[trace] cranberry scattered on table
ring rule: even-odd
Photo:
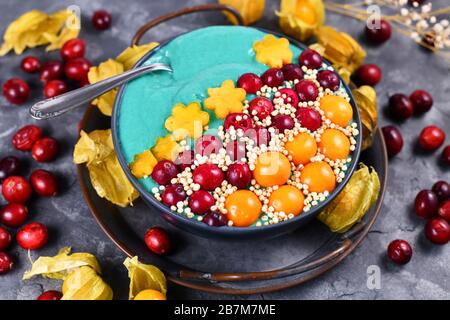
[[[36,161],[41,162],[48,162],[54,159],[56,156],[59,150],[59,145],[57,141],[53,138],[49,137],[43,137],[35,142],[32,148],[31,153],[32,151],[32,156]]]
[[[84,57],[86,48],[85,42],[81,39],[77,38],[66,41],[60,51],[61,57],[64,61],[69,61],[77,58],[81,58]]]
[[[448,222],[441,217],[437,217],[432,219],[428,221],[425,227],[425,234],[426,238],[432,242],[432,243],[442,245],[448,243],[450,240],[450,226]]]
[[[9,102],[17,105],[22,104],[27,101],[29,96],[30,90],[29,86],[27,82],[19,78],[13,78],[6,81],[3,85],[3,94],[7,100]]]
[[[355,75],[354,77],[357,84],[361,86],[362,85],[376,86],[381,80],[382,76],[382,72],[380,68],[375,64],[365,64],[356,70]]]
[[[2,193],[4,197],[8,202],[15,203],[24,203],[28,201],[31,196],[32,190],[29,182],[24,178],[20,176],[10,176],[3,181],[2,186]]]
[[[49,61],[45,63],[44,63],[40,69],[39,75],[39,79],[44,83],[49,82],[47,81],[61,79],[63,76],[63,63],[60,61],[55,61],[57,60],[53,61]]]
[[[417,216],[427,219],[432,217],[436,215],[439,207],[439,203],[438,199],[436,195],[433,191],[429,190],[421,190],[417,195],[415,199],[415,209]]]
[[[424,90],[415,90],[410,96],[409,98],[413,105],[415,113],[419,114],[427,112],[430,110],[433,104],[433,99],[431,95],[431,94]]]
[[[40,61],[37,57],[31,56],[27,56],[21,60],[21,68],[24,72],[29,73],[34,73],[38,72],[41,66],[41,62]]]
[[[92,23],[95,28],[99,30],[104,30],[108,29],[111,25],[112,21],[112,17],[110,13],[108,11],[104,10],[99,10],[95,11],[92,17]]]
[[[18,150],[23,151],[30,151],[35,143],[37,141],[41,138],[42,134],[42,129],[35,125],[26,125],[20,129],[13,135],[12,139],[12,143],[14,147]]]
[[[0,211],[0,222],[7,226],[12,228],[16,228],[22,225],[26,220],[28,216],[28,209],[25,205],[18,203],[9,203],[3,207]]]
[[[41,295],[38,296],[37,300],[61,300],[61,299],[63,295],[61,292],[53,290],[43,292]]]
[[[6,229],[0,226],[0,251],[3,251],[7,249],[10,245],[12,241],[12,237],[9,231]]]
[[[437,149],[444,143],[446,135],[444,131],[440,128],[436,126],[432,125],[424,128],[421,132],[419,138],[419,144],[421,148],[427,151],[433,151]]]
[[[44,96],[47,98],[51,98],[62,94],[68,91],[68,86],[64,81],[60,80],[50,80],[45,84],[44,89]]]
[[[47,243],[48,239],[48,232],[47,228],[44,224],[37,222],[34,222],[27,224],[21,228],[18,232],[16,236],[17,243],[24,249],[29,250],[36,250],[41,248]]]
[[[0,252],[0,274],[4,274],[8,272],[12,269],[13,265],[13,262],[11,256],[5,252]]]
[[[21,168],[21,163],[19,159],[17,157],[13,156],[8,156],[0,160],[0,182],[4,180],[6,178],[13,175],[19,175]]]
[[[382,130],[383,136],[385,141],[387,150],[389,157],[393,157],[399,153],[402,150],[403,146],[403,139],[402,135],[397,127],[393,126],[386,126],[382,128]]]
[[[393,95],[389,98],[389,109],[392,115],[396,118],[402,120],[409,118],[413,115],[414,111],[414,109],[411,100],[407,96],[403,94],[398,93]]]
[[[407,241],[399,239],[392,241],[389,245],[387,250],[387,254],[390,259],[397,264],[402,265],[407,264],[411,259],[413,253],[412,249],[410,245]]]
[[[30,176],[30,181],[33,189],[38,195],[46,197],[50,197],[55,196],[58,192],[58,188],[56,180],[54,176],[51,172],[41,169],[39,169],[32,172]]]
[[[375,21],[373,26],[366,26],[365,32],[367,37],[372,43],[379,44],[383,43],[390,39],[392,32],[392,28],[389,22],[383,19]],[[379,25],[375,24],[379,23]]]

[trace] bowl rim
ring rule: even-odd
[[[340,75],[336,72],[340,80],[343,87],[349,96],[353,112],[353,121],[356,122],[359,133],[357,137],[356,149],[352,152],[352,159],[343,179],[324,201],[315,206],[308,211],[288,220],[275,224],[264,226],[234,227],[233,226],[211,227],[200,221],[186,217],[173,211],[168,207],[154,198],[131,172],[121,148],[118,129],[119,125],[120,107],[125,92],[128,84],[120,86],[114,101],[111,119],[112,138],[115,151],[120,164],[128,179],[141,196],[159,210],[167,214],[174,220],[182,224],[187,224],[206,233],[214,233],[220,235],[232,235],[246,234],[249,232],[270,232],[272,230],[276,230],[282,226],[298,223],[303,220],[309,219],[318,215],[344,188],[353,174],[359,162],[362,142],[362,127],[360,113],[350,87],[345,82]],[[186,34],[211,27],[203,27],[183,33],[164,41],[147,53],[134,65],[132,69],[139,67],[166,45],[178,38]],[[302,51],[308,48],[306,45],[292,38],[281,33],[257,27],[233,26],[223,26],[221,27],[255,29],[265,33],[288,39],[290,43],[301,49]],[[333,65],[323,57],[323,62],[329,66]]]

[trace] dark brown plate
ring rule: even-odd
[[[327,227],[318,221],[313,221],[306,226],[292,233],[271,240],[239,242],[227,240],[219,240],[207,239],[183,232],[167,223],[154,208],[149,208],[140,200],[136,201],[134,207],[120,208],[97,196],[90,182],[87,169],[84,165],[79,165],[77,169],[81,189],[85,199],[94,217],[105,232],[122,251],[129,256],[138,256],[141,261],[153,264],[161,268],[172,282],[191,288],[212,292],[228,294],[251,294],[275,291],[298,285],[314,278],[333,268],[353,251],[365,237],[379,214],[386,189],[387,173],[387,155],[382,134],[378,130],[373,146],[361,154],[361,161],[367,165],[373,166],[380,176],[381,189],[378,201],[367,213],[362,221],[345,234],[335,234],[330,232]],[[176,251],[166,257],[157,256],[148,251],[143,241],[143,236],[147,228],[156,225],[160,225],[169,230],[176,246]],[[94,107],[89,107],[80,124],[80,128],[88,132],[97,129],[105,129],[110,127],[110,119],[104,116]]]
[[[170,281],[186,287],[210,292],[226,294],[253,294],[277,291],[301,284],[315,278],[331,269],[352,253],[366,236],[379,214],[386,190],[388,159],[385,144],[380,130],[377,130],[372,148],[360,154],[360,161],[375,168],[379,175],[381,183],[380,195],[377,202],[366,214],[362,221],[343,234],[331,233],[326,226],[315,220],[297,231],[269,240],[238,241],[207,239],[183,232],[163,220],[157,209],[148,207],[140,200],[136,201],[134,207],[120,208],[103,199],[98,197],[90,182],[88,171],[84,165],[78,165],[77,169],[80,186],[86,201],[94,217],[104,231],[119,248],[128,256],[138,256],[141,261],[156,265],[164,271]],[[154,255],[145,246],[143,239],[147,227],[161,225],[169,231],[176,246],[176,250],[166,257]],[[210,4],[180,10],[155,19],[140,28],[133,39],[132,44],[136,44],[145,32],[163,22],[182,15],[202,11],[224,10],[234,14],[239,21],[240,15],[232,8],[216,4]],[[94,107],[88,107],[79,127],[88,132],[98,129],[110,128],[110,118],[105,117]]]

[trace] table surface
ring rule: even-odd
[[[421,49],[409,39],[399,34],[394,34],[392,40],[380,47],[373,47],[365,43],[361,35],[363,27],[361,23],[329,12],[326,23],[350,34],[363,43],[368,53],[367,62],[377,63],[383,69],[383,80],[377,87],[381,125],[396,124],[403,133],[405,144],[403,152],[390,162],[388,189],[380,217],[360,247],[341,264],[321,277],[301,286],[280,292],[251,296],[223,296],[205,293],[170,285],[168,298],[189,299],[212,299],[216,298],[247,299],[450,299],[450,246],[431,245],[423,236],[424,223],[415,217],[413,206],[414,197],[419,190],[429,188],[437,180],[449,177],[449,169],[438,162],[438,154],[424,154],[417,150],[415,142],[422,127],[431,124],[439,125],[450,135],[450,112],[448,99],[450,93],[449,66],[444,60]],[[127,271],[122,264],[125,256],[104,234],[91,215],[79,189],[72,157],[73,147],[77,140],[77,124],[84,110],[77,110],[52,121],[37,122],[28,117],[28,106],[11,107],[2,96],[0,102],[0,156],[17,155],[26,162],[26,173],[38,166],[28,155],[15,151],[10,144],[11,135],[24,124],[35,123],[43,126],[45,133],[56,137],[62,144],[61,153],[56,161],[39,166],[57,173],[62,193],[55,198],[35,199],[30,203],[30,220],[43,222],[49,227],[50,237],[49,244],[38,252],[32,252],[31,256],[34,260],[40,255],[54,255],[62,246],[72,246],[74,251],[91,252],[97,256],[102,266],[105,280],[111,285],[117,298],[126,298],[128,289]],[[54,0],[22,0],[19,7],[16,0],[3,0],[0,4],[1,19],[0,32],[3,33],[8,23],[26,11],[36,9],[52,12],[74,4],[81,8],[82,22],[81,37],[87,41],[87,56],[96,64],[116,55],[126,47],[137,28],[148,20],[181,7],[216,1],[196,0],[183,1],[177,0],[160,1],[132,0],[128,1]],[[27,253],[14,244],[10,251],[15,261],[15,269],[1,278],[1,284],[0,299],[35,299],[43,290],[60,289],[60,281],[38,278],[22,281],[23,272],[30,266]],[[388,96],[396,92],[409,93],[420,87],[432,93],[436,105],[425,116],[412,118],[405,123],[395,123],[384,112]],[[228,23],[219,12],[188,16],[160,26],[146,36],[149,41],[162,39],[203,26]],[[0,58],[1,82],[13,76],[19,76],[30,80],[33,102],[41,98],[42,87],[34,76],[26,76],[19,67],[22,56],[10,55]],[[405,239],[413,245],[414,255],[410,263],[402,268],[386,261],[385,253],[388,242],[398,238]],[[109,31],[96,32],[89,20],[93,10],[104,8],[113,13],[113,26]],[[265,18],[256,25],[273,30],[278,30],[277,18],[273,13],[278,7],[279,1],[267,0]],[[380,267],[381,280],[379,289],[368,289],[368,267],[373,265]],[[25,52],[49,59],[42,48]],[[58,52],[53,52],[50,56],[58,59]]]

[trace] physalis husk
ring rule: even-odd
[[[200,102],[191,102],[186,106],[181,103],[174,105],[172,111],[172,115],[166,119],[165,124],[165,128],[170,132],[172,132],[172,136],[178,141],[182,140],[188,136],[195,139],[199,138],[202,135],[204,127],[209,123],[209,114],[206,112],[201,110]]]
[[[208,93],[209,97],[204,101],[204,107],[210,110],[214,110],[216,117],[220,119],[224,119],[228,114],[233,113],[238,113],[242,112],[243,108],[243,103],[246,97],[246,91],[241,88],[236,88],[232,80],[225,80],[219,88],[209,88]]]
[[[346,33],[337,31],[331,27],[327,26],[323,26],[318,29],[316,35],[318,43],[309,46],[320,53],[333,64],[333,67],[343,76],[345,81],[348,83],[351,74],[363,63],[366,56],[366,52],[351,36]]]
[[[56,256],[50,257],[41,256],[34,262],[33,262],[31,270],[25,272],[22,279],[24,280],[32,278],[33,276],[40,275],[47,278],[58,279],[64,279],[68,273],[77,268],[83,266],[88,266],[100,274],[101,270],[97,260],[95,256],[89,253],[76,253],[70,254],[72,248],[68,247],[65,247],[60,250]]]
[[[255,51],[256,55],[256,60],[261,63],[269,66],[273,68],[281,68],[284,64],[288,64],[292,62],[293,54],[289,46],[289,41],[285,38],[278,38],[273,35],[266,35],[263,39],[254,43],[253,47]]]
[[[377,101],[377,97],[376,92],[373,87],[367,86],[362,86],[352,91],[353,95],[361,116],[363,141],[362,139],[362,150],[369,148],[372,144],[375,133],[378,126]]]
[[[368,167],[361,163],[360,168],[354,173],[341,193],[319,214],[318,219],[328,226],[332,232],[342,233],[348,231],[352,226],[363,218],[365,214],[378,198],[380,187],[380,183],[378,175],[372,167],[371,172]]]
[[[62,290],[63,296],[60,300],[112,300],[113,296],[113,293],[109,285],[105,283],[95,270],[87,266],[82,266],[71,271],[64,280]]]
[[[74,20],[79,23],[78,19],[72,11],[68,10],[62,10],[50,15],[38,10],[33,10],[24,14],[10,24],[4,34],[4,42],[0,49],[0,56],[7,54],[11,49],[17,54],[21,54],[26,48],[33,48],[40,45],[49,44],[47,51],[61,48],[65,41],[77,37],[79,33],[80,28],[68,23]]]
[[[237,10],[240,14],[243,20],[244,25],[248,25],[252,24],[256,22],[262,18],[264,14],[265,4],[265,0],[219,0],[218,2],[223,5],[227,5],[232,7]],[[234,16],[228,12],[223,12],[232,24],[238,24]]]
[[[154,155],[158,161],[165,160],[175,161],[176,158],[180,152],[181,148],[176,141],[174,137],[170,134],[166,135],[168,136],[158,138],[154,146],[151,150]]]
[[[96,67],[91,67],[88,73],[88,81],[92,84],[119,74],[124,72],[124,68],[122,64],[112,59],[108,59],[107,61],[101,63]],[[92,104],[98,106],[98,107],[102,113],[111,117],[113,104],[117,93],[117,88],[104,94],[92,101]]]
[[[128,258],[123,262],[128,271],[128,275],[130,279],[129,292],[129,299],[132,300],[139,293],[145,290],[151,289],[160,292],[166,296],[167,288],[166,279],[163,273],[156,266],[140,263],[137,256],[132,258]]]
[[[117,205],[124,207],[130,204],[138,197],[138,193],[133,187],[127,178],[120,165],[113,147],[111,129],[106,130],[96,130],[88,134],[83,131],[80,134],[80,138],[75,146],[74,150],[73,159],[76,164],[86,163],[92,185],[100,197],[104,198]]]
[[[133,162],[130,164],[130,168],[133,175],[138,179],[145,178],[151,175],[152,172],[154,167],[157,163],[158,161],[157,160],[151,151],[152,150],[145,150],[145,151],[139,154],[135,155]]]
[[[125,71],[130,69],[147,53],[159,45],[159,43],[155,42],[151,42],[143,45],[134,45],[125,49],[123,52],[116,57],[116,61],[122,64],[125,70]]]
[[[114,59],[110,59],[102,63],[97,67],[91,67],[88,74],[89,83],[94,83],[109,77],[117,75],[132,68],[136,62],[142,58],[145,54],[160,44],[153,42],[142,45],[135,45],[126,49]],[[104,115],[111,116],[114,102],[117,93],[117,89],[113,89],[92,101],[92,104],[97,106]]]
[[[284,33],[293,37],[294,38],[304,42],[308,40],[313,35],[317,29],[324,24],[325,18],[325,9],[322,0],[281,0],[281,4],[280,11],[275,13],[279,16],[279,24]]]

